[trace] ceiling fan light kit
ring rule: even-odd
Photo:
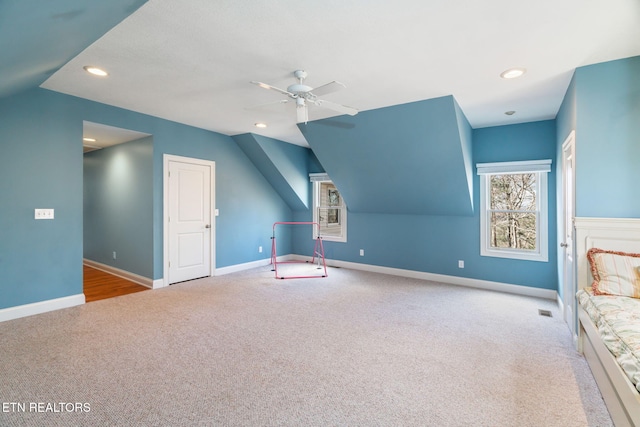
[[[290,99],[280,100],[275,103],[283,103],[287,102],[291,99],[295,100],[296,106],[297,123],[307,123],[308,119],[308,104],[310,103],[319,107],[330,109],[343,114],[356,115],[358,111],[355,108],[319,99],[318,96],[324,95],[341,89],[347,87],[339,82],[335,81],[313,88],[303,83],[308,74],[303,70],[297,70],[292,73],[299,82],[288,86],[286,90],[262,82],[254,81],[250,82],[264,89],[274,90],[286,96]]]

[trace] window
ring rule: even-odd
[[[321,174],[311,174],[310,178],[313,184],[313,222],[319,223],[319,231],[321,239],[329,241],[346,242],[347,230],[346,226],[347,222],[347,209],[343,199],[340,193],[327,175],[323,173]],[[313,238],[317,239],[318,229],[314,225],[313,230]]]
[[[538,161],[514,162],[477,164],[477,172],[480,177],[480,197],[481,255],[548,262],[548,192],[547,175],[550,170],[551,160],[540,160]]]

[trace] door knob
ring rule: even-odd
[[[204,227],[208,229],[212,227],[211,226],[210,224],[206,224],[208,225],[204,225],[206,226]]]
[[[563,247],[568,247],[568,244],[563,242],[564,243],[560,243],[560,246]]]

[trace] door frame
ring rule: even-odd
[[[563,143],[561,147],[561,162],[562,198],[561,213],[562,235],[559,237],[560,245],[566,244],[565,239],[567,235],[567,226],[572,227],[572,240],[566,248],[561,246],[562,252],[562,270],[563,308],[564,320],[568,325],[573,336],[576,337],[577,317],[575,295],[577,291],[576,287],[577,273],[575,251],[576,242],[575,229],[575,194],[576,184],[575,180],[576,176],[575,145],[575,130],[572,130]],[[571,192],[572,200],[568,200],[565,163],[567,159],[567,153],[569,153],[572,165],[571,170]],[[567,271],[567,250],[571,250],[571,255],[573,260],[572,271]],[[570,202],[572,205],[572,217],[567,219],[567,211],[566,207]],[[566,278],[571,277],[570,284]]]
[[[210,269],[209,276],[215,276],[215,263],[216,255],[215,251],[216,243],[216,222],[217,212],[215,206],[215,163],[214,161],[168,154],[163,154],[163,171],[162,173],[163,181],[163,272],[162,287],[169,286],[169,208],[169,182],[168,178],[169,168],[169,163],[173,161],[178,162],[204,166],[210,167],[210,196],[211,228]]]

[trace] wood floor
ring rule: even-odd
[[[142,291],[149,290],[149,288],[127,280],[96,269],[85,265],[83,266],[84,282],[84,292],[86,303]]]

